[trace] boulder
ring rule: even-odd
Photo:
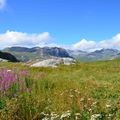
[[[53,59],[49,59],[41,61],[38,62],[31,65],[31,67],[56,67],[61,64],[67,65],[74,64],[76,61],[74,59],[70,58],[55,58]]]
[[[0,58],[0,62],[8,62],[8,60]]]

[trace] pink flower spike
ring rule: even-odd
[[[30,92],[30,88],[27,87],[26,89],[29,94]]]

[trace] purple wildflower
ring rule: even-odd
[[[24,69],[24,71],[18,71],[16,72],[14,68],[14,70],[0,69],[0,96],[2,95],[7,96],[5,95],[10,95],[17,96],[17,93],[27,91],[25,92],[30,92],[29,86],[27,85],[26,84],[25,78],[27,77],[27,73]]]

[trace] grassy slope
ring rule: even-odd
[[[120,109],[119,111],[120,103],[119,105],[120,97],[120,60],[118,59],[119,60],[109,61],[98,62],[82,63],[78,63],[75,65],[68,66],[64,66],[62,65],[57,68],[30,68],[26,66],[20,64],[23,64],[21,63],[16,64],[8,63],[0,63],[0,67],[6,67],[9,69],[16,67],[20,69],[26,69],[31,72],[30,73],[30,78],[32,82],[31,89],[31,96],[21,96],[17,98],[9,99],[5,98],[6,102],[6,106],[0,111],[1,117],[0,118],[4,120],[5,119],[14,119],[17,115],[17,119],[26,120],[32,120],[33,118],[36,120],[41,118],[40,113],[44,111],[44,112],[48,113],[55,112],[60,115],[64,112],[68,110],[72,111],[72,117],[69,119],[73,120],[76,118],[74,117],[75,113],[81,113],[80,119],[83,120],[89,120],[92,115],[95,114],[101,113],[103,116],[103,120],[108,120],[108,115],[112,115],[111,119],[114,120],[119,120],[120,118]],[[108,108],[107,105],[111,105]],[[8,113],[6,113],[6,108],[7,110]]]
[[[11,53],[13,55],[19,60],[22,61],[26,61],[40,59],[41,60],[46,58],[50,56],[45,56],[47,55],[43,56],[42,54],[41,56],[39,52],[31,52],[33,53],[27,52],[16,52],[12,51],[14,52],[7,51],[3,51],[6,52]]]

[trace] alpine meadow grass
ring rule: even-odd
[[[120,61],[116,59],[111,61],[92,62],[86,63],[78,63],[69,66],[61,65],[56,68],[33,68],[26,65],[22,63],[12,64],[14,63],[0,63],[0,68],[1,66],[0,73],[0,120],[120,120],[120,88],[119,90],[120,83]]]

